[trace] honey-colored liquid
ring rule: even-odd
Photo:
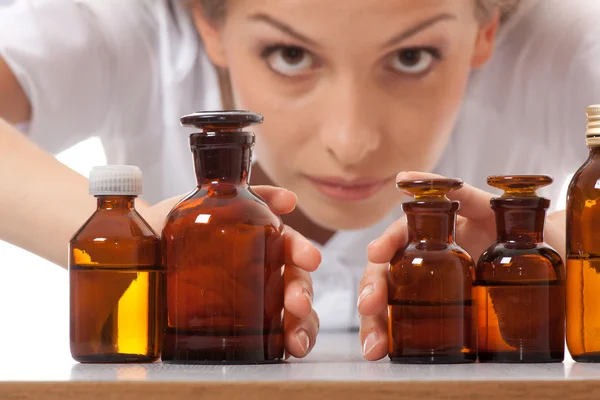
[[[573,359],[577,361],[600,362],[600,256],[585,259],[577,258],[567,259],[567,329],[568,345]]]
[[[600,146],[590,146],[589,157],[574,175],[568,189],[566,213],[567,307],[567,344],[573,359],[580,362],[600,362],[600,236],[598,232],[600,225]]]
[[[106,268],[71,265],[70,284],[74,294],[71,303],[71,339],[75,346],[74,358],[81,362],[145,362],[156,361],[160,354],[160,317],[162,281],[164,272],[161,267],[150,268],[114,267]],[[120,297],[112,297],[113,303],[108,305],[109,309],[100,311],[96,309],[105,305],[104,301],[109,293],[113,293],[115,287],[120,281],[128,285],[122,289]]]
[[[560,362],[564,358],[564,285],[561,281],[549,282],[486,282],[476,282],[475,288],[479,326],[478,335],[478,354],[480,361],[507,362]]]
[[[73,237],[69,244],[70,308],[70,344],[72,357],[79,362],[151,362],[159,359],[162,330],[162,318],[164,283],[164,269],[161,264],[160,239],[134,207],[134,196],[99,196],[98,209]]]
[[[416,363],[451,363],[464,362],[477,359],[474,349],[475,337],[475,332],[472,328],[473,303],[470,299],[456,302],[435,302],[401,301],[390,302],[388,306],[390,340],[393,344],[393,349],[390,356],[393,361]]]

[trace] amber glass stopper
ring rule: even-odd
[[[510,176],[491,176],[487,178],[487,183],[491,186],[503,190],[504,192],[501,198],[537,197],[539,197],[536,191],[540,188],[549,185],[553,182],[553,178],[546,175],[514,175]]]
[[[259,124],[263,122],[263,116],[253,112],[245,110],[227,110],[223,111],[205,111],[193,113],[180,118],[180,122],[183,126],[190,127],[194,127],[199,129],[203,132],[236,130],[240,130],[249,126]]]
[[[254,112],[242,110],[228,110],[224,111],[206,111],[198,112],[181,117],[180,121],[183,126],[196,128],[200,131],[193,133],[190,137],[190,144],[192,148],[219,145],[226,145],[237,144],[241,145],[254,143],[255,138],[253,133],[242,129],[249,126],[259,124],[263,122],[263,116]]]
[[[413,195],[415,201],[449,201],[446,195],[451,191],[461,188],[463,185],[463,181],[459,179],[429,179],[425,180],[399,180],[397,183],[397,187],[401,190]]]

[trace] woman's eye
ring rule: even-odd
[[[268,49],[265,58],[270,68],[276,72],[288,76],[295,76],[300,75],[310,70],[314,65],[314,60],[312,55],[302,48],[289,46]]]
[[[406,49],[398,51],[392,60],[392,68],[400,72],[407,74],[414,74],[416,75],[425,73],[430,69],[436,58],[439,58],[432,49],[422,49],[416,48],[414,49]]]

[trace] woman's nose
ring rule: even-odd
[[[361,163],[379,149],[381,141],[381,134],[377,114],[371,110],[378,108],[376,104],[372,102],[372,96],[370,96],[356,84],[348,84],[344,85],[337,85],[338,94],[328,97],[327,105],[322,114],[324,118],[320,134],[321,140],[328,152],[342,166],[353,166]]]

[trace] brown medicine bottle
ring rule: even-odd
[[[564,264],[558,253],[543,241],[543,232],[546,212],[551,200],[537,196],[536,190],[553,182],[550,176],[524,176],[493,176],[488,178],[488,185],[504,190],[504,195],[491,199],[491,206],[495,213],[497,230],[497,241],[483,253],[477,264],[475,287],[478,316],[478,353],[480,362],[562,362],[564,357],[565,295],[565,279]]]
[[[472,299],[473,261],[469,254],[454,242],[456,215],[460,203],[448,199],[445,194],[462,186],[462,181],[453,179],[436,179],[419,181],[405,180],[396,183],[399,188],[414,195],[414,200],[402,205],[407,217],[409,238],[407,246],[397,252],[390,262],[388,280],[388,312],[389,356],[392,362],[411,363],[464,363],[476,361],[476,330],[474,308]]]
[[[105,166],[92,168],[89,180],[91,194],[97,197],[97,210],[70,240],[69,251],[71,352],[74,359],[80,362],[150,362],[158,360],[160,356],[163,269],[161,265],[160,240],[157,235],[135,209],[134,203],[142,188],[141,170],[133,166]]]
[[[246,111],[224,111],[220,112],[201,112],[182,117],[181,124],[199,129],[189,137],[197,180],[197,188],[170,211],[163,232],[163,251],[166,269],[166,327],[162,358],[165,362],[188,363],[264,363],[281,361],[284,354],[283,310],[284,304],[284,246],[283,223],[249,187],[252,149],[256,136],[243,128],[262,122],[262,116]]]
[[[589,148],[589,157],[575,174],[569,186],[567,199],[566,244],[567,270],[567,345],[573,360],[583,362],[600,362],[600,197],[600,105],[587,107],[587,121],[586,141]]]

